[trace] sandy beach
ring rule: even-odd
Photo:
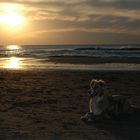
[[[32,71],[18,70],[0,70],[0,92],[1,96],[0,101],[0,140],[7,140],[11,139],[18,140],[32,140],[30,139],[39,140],[64,140],[92,140],[133,140],[140,140],[140,119],[140,112],[138,112],[133,115],[127,116],[124,118],[97,123],[91,124],[87,124],[79,120],[80,116],[85,114],[88,110],[88,98],[87,91],[89,88],[89,83],[92,78],[102,79],[106,81],[107,85],[108,93],[112,94],[116,94],[125,95],[130,101],[134,105],[140,106],[140,95],[139,93],[140,89],[139,85],[140,81],[140,72],[136,71],[121,71],[68,71],[70,70],[65,71],[59,70],[55,71],[51,70],[36,70]]]

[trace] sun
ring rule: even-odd
[[[15,5],[5,5],[2,7],[2,11],[3,11],[0,16],[0,24],[7,25],[8,27],[15,28],[19,27],[25,24],[25,18],[22,14],[21,9],[19,6]]]
[[[3,24],[8,25],[8,26],[13,28],[19,26],[23,24],[24,20],[24,18],[16,13],[7,13],[1,17],[1,20]]]

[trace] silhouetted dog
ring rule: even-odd
[[[113,116],[117,116],[121,114],[123,114],[132,113],[133,111],[131,106],[129,102],[126,98],[126,97],[119,95],[109,95],[105,93],[105,81],[101,80],[97,80],[93,79],[95,80],[91,80],[90,87],[90,91],[89,89],[88,93],[90,97],[89,104],[89,108],[90,112],[85,115],[81,117],[81,120],[89,121],[93,121],[101,118],[111,118]]]

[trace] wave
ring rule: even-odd
[[[110,47],[112,48],[108,47],[93,47],[89,48],[79,48],[73,49],[77,51],[78,50],[84,51],[85,49],[85,51],[90,50],[137,50],[135,51],[140,50],[140,47]]]
[[[135,51],[140,50],[140,48],[134,48],[130,47],[132,48],[121,48],[121,50],[134,50]]]
[[[32,49],[30,46],[28,49],[27,45],[25,49],[22,45],[21,47],[22,48],[17,50],[13,50],[1,49],[0,52],[0,56],[7,57],[5,56],[11,57],[9,56],[26,57],[41,57],[41,58],[53,56],[79,56],[96,57],[122,57],[122,58],[126,57],[140,58],[140,46],[91,46],[70,46],[64,45],[66,46],[53,46],[52,48],[47,46],[41,46],[41,49],[39,46],[37,47],[32,46]]]

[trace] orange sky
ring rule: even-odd
[[[140,35],[140,0],[73,0],[69,1],[65,0],[1,0],[0,3],[0,39],[1,37],[0,44],[123,44],[136,44],[140,43],[139,37]]]

